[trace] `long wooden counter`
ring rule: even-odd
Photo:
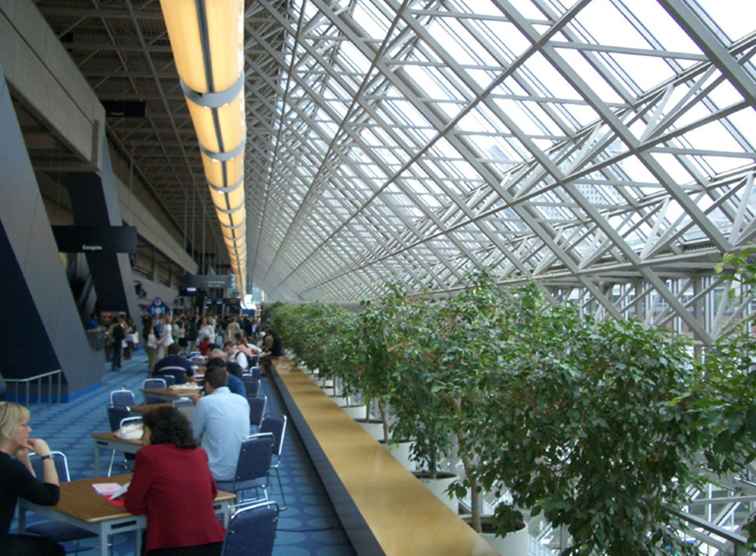
[[[291,417],[318,472],[352,544],[360,555],[383,554],[393,556],[496,556],[496,551],[439,501],[410,472],[406,470],[357,423],[348,416],[305,375],[294,368],[286,357],[274,359],[273,378]]]

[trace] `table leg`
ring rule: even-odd
[[[140,527],[135,530],[135,556],[141,556],[142,546],[141,547],[142,541],[142,537],[143,531]]]
[[[108,543],[109,539],[109,533],[102,524],[99,529],[99,540],[100,550],[99,552],[100,556],[109,556],[109,547]]]
[[[95,476],[100,476],[100,451],[99,444],[96,440],[94,443],[94,470]]]
[[[21,534],[25,531],[26,525],[26,509],[23,504],[19,504],[18,526],[18,530]]]

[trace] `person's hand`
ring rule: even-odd
[[[50,449],[47,443],[42,439],[38,438],[34,438],[28,440],[28,448],[32,450],[41,457],[45,456],[50,455]]]
[[[191,398],[194,405],[196,405],[198,401],[199,401],[201,397],[199,394],[194,393],[187,396]]]

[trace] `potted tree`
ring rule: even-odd
[[[694,414],[678,400],[687,398],[697,377],[685,339],[660,329],[646,329],[639,322],[610,320],[597,323],[563,307],[544,311],[519,332],[502,386],[496,389],[488,411],[499,416],[486,424],[500,448],[483,461],[485,479],[509,486],[515,505],[542,513],[555,526],[566,526],[572,539],[571,554],[641,555],[676,547],[681,552],[692,551],[677,534],[678,519],[669,508],[686,500],[686,489],[699,478],[694,458],[706,434],[697,429]],[[520,436],[511,434],[513,428],[524,432]],[[496,412],[497,407],[508,411]]]

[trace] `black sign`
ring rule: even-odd
[[[137,245],[137,232],[134,226],[51,226],[60,252],[71,253],[126,253],[135,254]]]
[[[233,275],[220,274],[218,275],[199,275],[185,274],[183,281],[183,287],[193,287],[206,289],[217,288],[224,289],[232,287]]]

